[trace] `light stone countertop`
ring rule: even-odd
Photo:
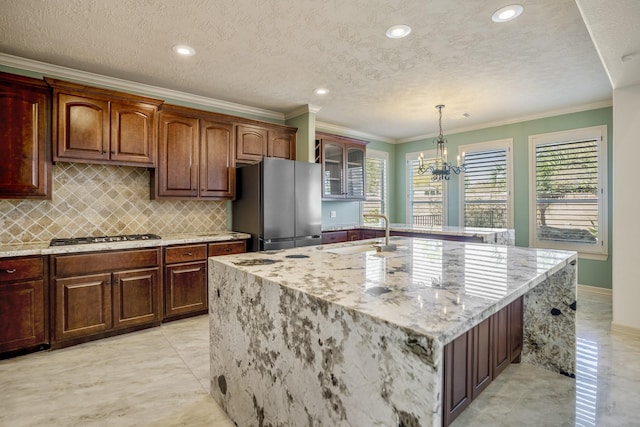
[[[249,234],[230,231],[218,231],[220,232],[202,233],[180,233],[168,235],[161,235],[162,239],[146,240],[136,240],[132,241],[74,245],[66,246],[58,246],[50,247],[48,242],[30,242],[18,244],[10,244],[0,245],[0,258],[22,256],[59,254],[111,250],[119,250],[137,248],[146,248],[182,244],[237,240],[241,240],[250,238]]]
[[[221,263],[252,275],[371,316],[446,343],[521,296],[552,275],[578,259],[575,252],[405,237],[391,237],[390,242],[399,246],[396,252],[377,253],[372,246],[378,239],[294,249],[241,254],[219,258],[212,258],[213,264]],[[364,252],[349,253],[349,248],[364,249]]]

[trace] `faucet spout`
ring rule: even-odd
[[[384,219],[385,223],[385,247],[389,247],[389,226],[390,228],[389,220],[387,216],[383,214],[364,214],[366,215],[362,215],[366,218],[379,218]]]

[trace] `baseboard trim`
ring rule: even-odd
[[[587,285],[582,285],[578,284],[577,287],[578,292],[580,292],[601,295],[611,297],[612,297],[612,289],[598,287]]]
[[[640,340],[640,329],[627,326],[618,324],[612,322],[611,326],[611,330],[614,334],[619,335],[626,337],[635,339]]]

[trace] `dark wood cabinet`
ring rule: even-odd
[[[51,274],[53,279],[52,312],[52,347],[57,348],[130,330],[134,327],[147,327],[159,324],[162,317],[161,307],[160,248],[95,252],[51,256]]]
[[[322,195],[323,199],[362,200],[366,199],[365,188],[365,175],[366,141],[323,133],[316,133],[316,163],[321,163],[323,180],[322,185],[323,190]]]
[[[444,351],[443,419],[443,426],[447,426],[511,363],[519,363],[522,348],[523,332],[523,296],[508,305],[445,346]]]
[[[0,353],[35,348],[48,344],[49,339],[48,324],[47,272],[43,256],[2,258],[0,264]]]
[[[246,252],[246,240],[241,241],[189,244],[166,247],[164,251],[165,263],[165,287],[164,320],[172,320],[200,314],[204,314],[208,311],[207,273],[208,269],[207,256],[216,256]]]
[[[274,157],[295,160],[296,146],[296,133],[297,129],[288,127],[264,124],[263,125],[251,124],[238,124],[236,127],[236,139],[237,143],[236,160],[239,163],[255,163],[260,161],[264,157]]]
[[[348,231],[328,231],[322,232],[321,239],[321,243],[324,244],[339,243],[348,241]]]
[[[366,240],[364,239],[369,239],[383,237],[385,236],[385,231],[381,230],[367,229],[361,229],[360,231],[361,239]]]
[[[357,241],[362,239],[362,237],[361,230],[357,229],[353,229],[355,230],[347,230],[347,241]]]
[[[444,347],[444,379],[443,402],[443,425],[447,426],[470,404],[473,399],[473,386],[472,382],[473,358],[473,333],[470,331],[453,340]]]
[[[51,199],[51,182],[52,178],[50,149],[51,139],[50,125],[51,119],[51,90],[43,81],[0,72],[0,147],[2,155],[0,159],[0,199]]]
[[[233,124],[217,120],[215,116],[208,117],[205,112],[172,106],[160,113],[159,148],[159,157],[158,168],[151,172],[152,198],[174,198],[233,199],[235,195],[235,174]]]
[[[163,101],[104,89],[94,88],[53,79],[45,79],[54,90],[53,97],[53,161],[61,161],[155,167],[157,159],[157,122],[158,108]]]

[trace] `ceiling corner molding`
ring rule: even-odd
[[[291,111],[285,114],[285,120],[289,120],[289,119],[297,117],[304,114],[311,113],[316,114],[320,111],[322,107],[315,105],[311,104],[307,104]]]
[[[366,139],[371,139],[382,142],[393,144],[398,143],[398,140],[368,133],[340,126],[318,121],[315,124],[316,130],[329,133],[333,133],[354,137]]]
[[[121,79],[83,71],[6,54],[0,52],[0,65],[43,74],[48,76],[74,80],[78,82],[119,90],[133,92],[143,95],[157,97],[163,99],[172,99],[230,111],[283,121],[285,117],[283,113],[249,106],[188,93]]]

